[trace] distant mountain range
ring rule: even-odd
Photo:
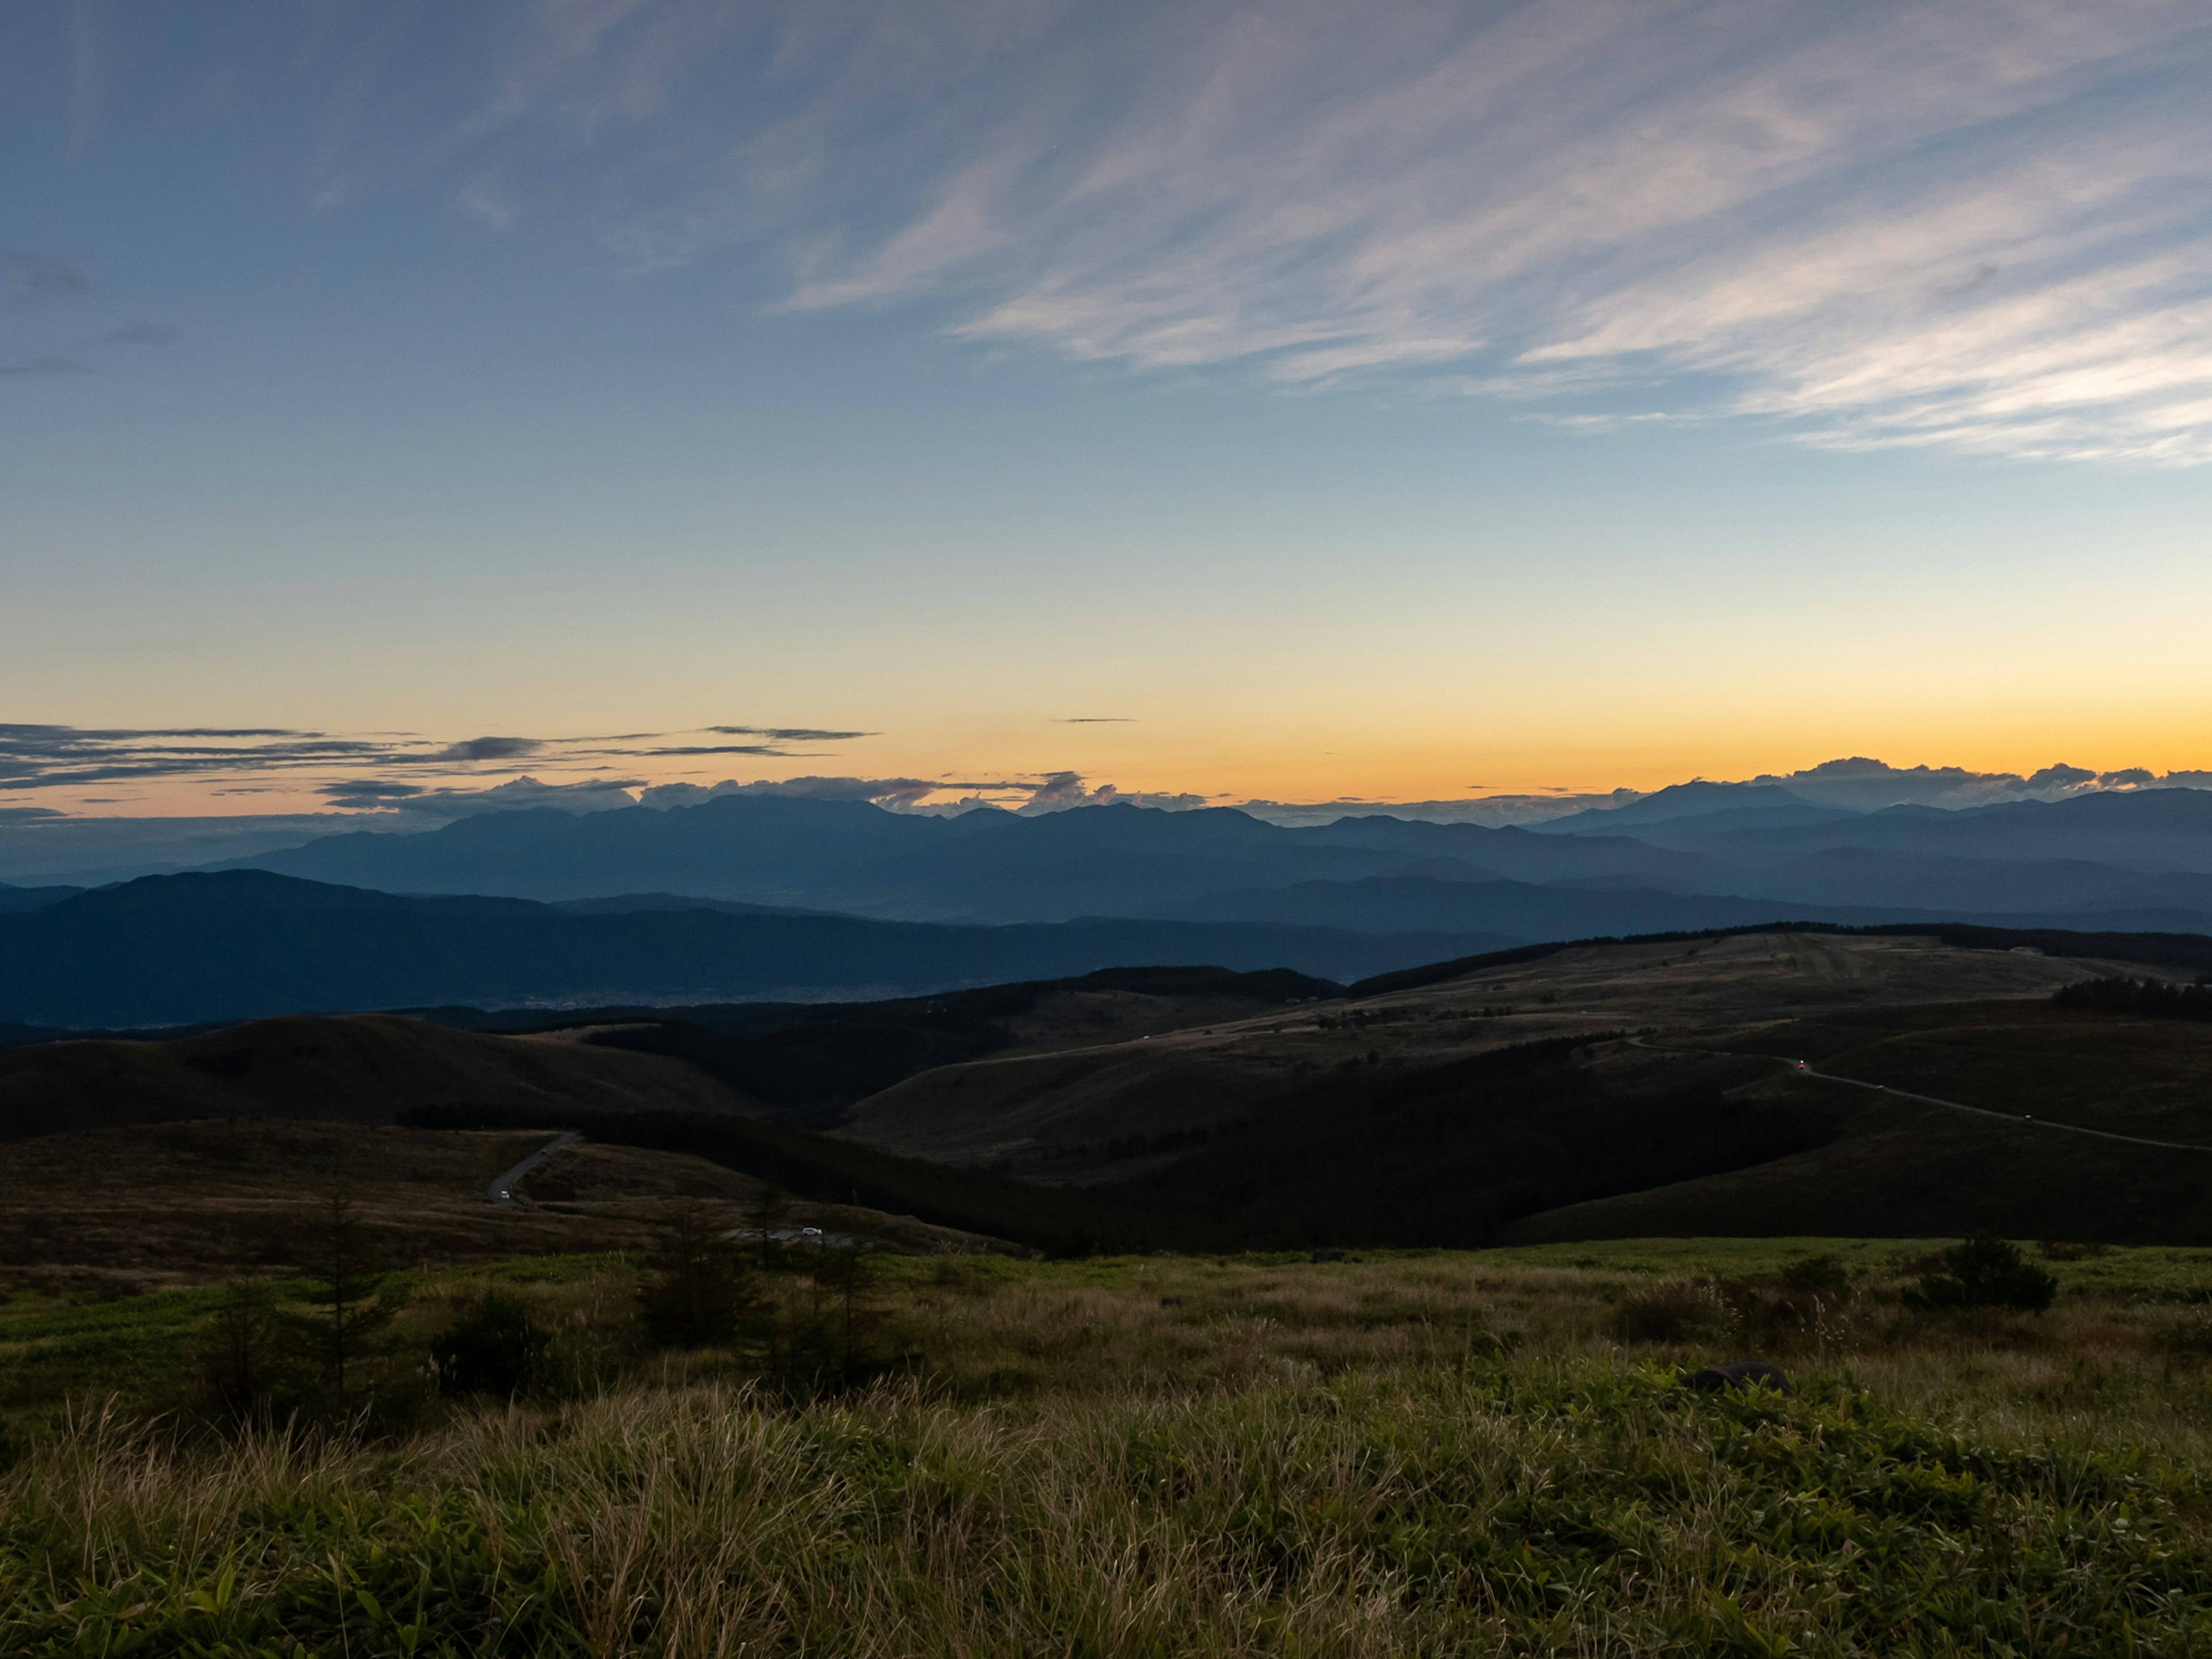
[[[304,1012],[471,1005],[839,1000],[1061,977],[1128,964],[1210,964],[1249,970],[1283,967],[1341,981],[1515,942],[1475,931],[1382,934],[1261,923],[1117,920],[991,927],[909,923],[719,906],[672,908],[665,895],[564,908],[494,896],[402,896],[251,872],[146,878],[0,918],[0,1021],[26,1026],[88,1028],[177,1024]]]
[[[0,884],[0,915],[33,910],[78,895],[87,890],[76,886],[52,886],[25,887]]]
[[[231,865],[399,893],[481,893],[557,902],[641,890],[902,920],[1000,924],[1103,916],[1267,919],[1375,932],[1404,932],[1428,895],[1429,929],[1633,931],[1665,909],[1653,896],[1759,901],[1764,913],[1846,919],[1842,911],[2080,918],[2082,926],[2212,927],[2212,791],[2152,790],[1948,811],[1910,805],[1864,814],[1803,800],[1773,785],[1688,784],[1613,809],[1580,813],[1533,830],[1349,817],[1323,826],[1285,829],[1228,808],[1173,812],[1118,805],[1027,817],[988,809],[950,819],[893,813],[864,803],[757,796],[728,796],[691,807],[574,815],[549,809],[480,815],[425,834],[345,834]],[[1505,883],[1620,893],[1618,912],[1559,901],[1560,922],[1514,887],[1493,887],[1494,911],[1455,886]],[[1700,913],[1742,919],[1739,908],[1717,904]]]
[[[208,872],[97,888],[0,888],[0,1021],[64,1026],[182,1023],[292,1012],[467,1004],[881,997],[1143,964],[1289,969],[1340,981],[1522,943],[1800,921],[1855,924],[1949,921],[2098,931],[2212,933],[2212,791],[2145,790],[1948,811],[1912,805],[1863,813],[1798,798],[1778,786],[1695,784],[1530,829],[1419,822],[1373,814],[1287,829],[1228,808],[1173,812],[1118,804],[1028,817],[988,809],[951,818],[895,813],[860,802],[732,794],[693,806],[574,814],[546,808],[481,814],[423,834],[339,834]]]

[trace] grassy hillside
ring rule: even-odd
[[[677,1152],[580,1140],[570,1144],[521,1182],[518,1206],[494,1206],[486,1183],[548,1143],[544,1130],[447,1132],[293,1120],[216,1120],[52,1134],[9,1146],[6,1188],[0,1195],[0,1287],[59,1289],[102,1297],[152,1286],[198,1285],[304,1270],[326,1216],[330,1190],[340,1182],[357,1206],[362,1236],[374,1255],[396,1267],[448,1267],[515,1256],[650,1250],[672,1202],[690,1198],[740,1208],[753,1201],[759,1182],[726,1166]],[[900,1216],[800,1197],[790,1222],[861,1234],[894,1248],[937,1251],[989,1248],[989,1242]]]
[[[2192,1159],[2063,1137],[2046,1127],[1991,1122],[1788,1075],[1770,1061],[1700,1058],[1703,1049],[1798,1054],[1869,1081],[2064,1121],[2211,1145],[2212,1024],[2050,1006],[2051,991],[2123,964],[1952,946],[1923,937],[1802,933],[1690,938],[1518,956],[1442,982],[1317,1001],[1332,987],[1293,976],[1152,969],[858,1007],[699,1010],[692,1020],[515,1036],[472,1033],[380,1016],[264,1022],[170,1043],[71,1042],[0,1053],[0,1126],[19,1135],[61,1125],[289,1115],[452,1128],[583,1129],[595,1140],[702,1158],[827,1203],[851,1203],[1058,1253],[1140,1248],[1229,1248],[1279,1243],[1480,1244],[1499,1237],[1796,1231],[1918,1234],[1986,1225],[2083,1238],[2193,1241],[2206,1236],[2207,1208]],[[1597,1037],[1643,1032],[1647,1049]]]
[[[718,1350],[613,1371],[563,1393],[487,1407],[443,1407],[384,1443],[258,1432],[210,1444],[113,1416],[16,1422],[15,1468],[0,1475],[0,1650],[14,1652],[775,1652],[1146,1655],[2203,1653],[2212,1642],[2212,1517],[2203,1503],[2212,1389],[2202,1308],[2212,1264],[2148,1259],[2136,1273],[2165,1299],[2099,1290],[2069,1261],[2058,1308],[2039,1318],[1917,1320],[1895,1301],[1900,1260],[1924,1243],[1874,1257],[1822,1319],[1761,1329],[1796,1378],[1796,1395],[1704,1396],[1677,1386],[1677,1368],[1739,1352],[1747,1318],[1783,1295],[1782,1253],[1731,1258],[1735,1278],[1697,1283],[1623,1250],[1596,1267],[1532,1263],[1503,1254],[1349,1261],[912,1262],[878,1292],[891,1372],[862,1388],[793,1397],[751,1388],[744,1354]],[[618,1352],[630,1282],[623,1268],[576,1262],[507,1284],[574,1343]],[[0,1344],[96,1340],[88,1315],[186,1347],[209,1307],[157,1297],[97,1310],[0,1307]],[[473,1290],[425,1283],[399,1338],[418,1343]],[[1707,1322],[1650,1335],[1650,1308],[1704,1306]]]
[[[854,1004],[684,1009],[659,1020],[634,1011],[623,1024],[590,1033],[586,1040],[597,1045],[670,1055],[694,1063],[760,1102],[813,1118],[930,1069],[1006,1051],[1048,1051],[1127,1040],[1209,1022],[1249,1018],[1261,1010],[1338,997],[1341,986],[1284,969],[1243,973],[1214,967],[1111,969],[1073,979],[1024,982],[921,998]]]
[[[1035,1181],[1085,1183],[1146,1207],[1227,1221],[1244,1241],[1481,1243],[1507,1226],[1526,1237],[1804,1231],[1914,1235],[1989,1225],[2084,1238],[2193,1241],[2207,1237],[2203,1174],[2191,1160],[1950,1114],[1797,1079],[1759,1060],[1692,1063],[1698,1048],[1804,1055],[1836,1072],[1974,1103],[2160,1138],[2212,1141],[2212,1025],[2052,1008],[2052,990],[2112,970],[2107,961],[1948,945],[1925,936],[1805,933],[1708,936],[1510,954],[1453,978],[1079,1050],[935,1067],[856,1104],[841,1133],[914,1156],[999,1168]],[[1501,1058],[1610,1030],[1640,1031],[1676,1057],[1600,1044],[1540,1081]]]
[[[1788,933],[1717,935],[1509,953],[1439,981],[1381,989],[1358,987],[1342,1005],[1279,1008],[1138,1039],[1090,1044],[1083,1054],[937,1068],[858,1104],[844,1133],[908,1153],[962,1160],[1061,1158],[1070,1146],[1187,1127],[1163,1117],[1158,1101],[1171,1098],[1198,1127],[1251,1113],[1278,1091],[1303,1097],[1317,1074],[1370,1062],[1389,1071],[1449,1063],[1488,1050],[1597,1030],[1693,1030],[1850,1010],[1981,998],[2045,998],[2057,987],[2114,969],[2105,959],[2071,960],[1953,947],[1924,937]],[[967,1106],[968,1092],[981,1089],[994,1102],[986,1115]],[[1233,1111],[1208,1108],[1207,1100],[1233,1100]]]
[[[410,1124],[429,1128],[536,1127],[578,1129],[593,1141],[677,1153],[715,1164],[805,1197],[911,1216],[930,1224],[1019,1243],[1056,1255],[1084,1255],[1106,1250],[1223,1248],[1235,1243],[1237,1234],[1206,1216],[1152,1212],[1116,1196],[1025,1184],[921,1160],[746,1117],[673,1112],[592,1113],[568,1110],[550,1115],[526,1109],[424,1108],[407,1114]]]
[[[1694,1037],[1808,1059],[1820,1070],[2039,1121],[2008,1122],[1841,1087],[1771,1066],[1750,1097],[1781,1105],[1826,1100],[1843,1109],[1841,1133],[1828,1146],[1752,1168],[1564,1208],[1520,1224],[1512,1236],[1533,1240],[1686,1232],[1785,1233],[1848,1225],[1853,1231],[1911,1235],[1982,1227],[2050,1237],[2117,1242],[2212,1243],[2212,1153],[2130,1146],[2065,1133],[2061,1123],[2212,1146],[2212,1027],[2075,1010],[2037,1001],[1878,1009]]]
[[[1833,1140],[1843,1123],[1841,1103],[1819,1097],[1753,1103],[1729,1092],[1746,1075],[1742,1063],[1626,1055],[1599,1064],[1596,1051],[1617,1048],[1565,1036],[1488,1052],[1448,1064],[1385,1074],[1376,1066],[1329,1079],[1330,1087],[1220,1133],[1158,1171],[1104,1189],[1142,1206],[1225,1223],[1253,1243],[1479,1245],[1493,1241],[1511,1221],[1583,1199],[1637,1192],[1719,1170],[1762,1164]]]
[[[1808,1059],[1817,1069],[1970,1104],[2150,1138],[2212,1142],[2212,1025],[2014,1000],[1863,1011],[1785,1024],[1742,1038],[1772,1052]]]
[[[590,1048],[574,1042],[479,1035],[387,1015],[273,1018],[173,1042],[87,1041],[52,1043],[0,1051],[0,1140],[88,1127],[216,1117],[290,1116],[388,1124],[410,1107],[451,1102],[558,1109],[730,1111],[751,1104],[728,1086],[678,1060]]]

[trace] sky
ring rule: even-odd
[[[743,781],[861,778],[887,801],[1419,801],[1650,789],[1687,777],[1784,776],[1843,756],[1994,774],[2161,776],[2212,769],[2212,14],[2165,0],[1322,4],[977,0],[222,4],[17,0],[0,21],[0,814],[420,812]]]

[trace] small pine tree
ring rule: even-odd
[[[340,1415],[351,1409],[361,1389],[366,1362],[377,1352],[378,1340],[402,1305],[388,1280],[388,1267],[369,1240],[349,1184],[342,1174],[331,1182],[309,1244],[307,1263],[313,1285],[308,1299],[319,1311],[307,1325],[307,1345],[322,1369],[330,1404]]]
[[[287,1325],[270,1285],[256,1281],[238,1281],[228,1285],[204,1339],[201,1354],[201,1371],[213,1403],[226,1415],[243,1422],[265,1412],[283,1383]]]
[[[647,1277],[641,1291],[641,1310],[648,1338],[658,1347],[698,1347],[725,1345],[734,1340],[755,1300],[746,1266],[702,1204],[690,1200],[674,1207],[664,1229],[660,1247],[648,1263]]]
[[[849,1380],[866,1364],[869,1340],[880,1314],[872,1295],[879,1279],[878,1264],[874,1255],[856,1240],[851,1246],[823,1252],[828,1258],[818,1269],[817,1276],[835,1300],[841,1352],[841,1370]]]
[[[790,1224],[791,1200],[787,1191],[773,1180],[762,1180],[747,1207],[744,1236],[755,1243],[759,1265],[763,1272],[775,1272],[781,1264],[784,1253],[782,1243],[773,1237],[775,1232],[787,1229]]]

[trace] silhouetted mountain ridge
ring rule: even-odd
[[[248,871],[147,878],[0,920],[0,1021],[43,1028],[170,1024],[295,1012],[546,1000],[696,1002],[746,999],[840,1000],[1066,976],[1140,963],[1297,970],[1334,981],[1512,942],[1488,933],[1420,933],[1405,938],[1274,925],[1107,919],[1001,927],[950,926],[768,911],[733,915],[709,907],[580,915],[528,900],[471,896],[405,896]]]
[[[2151,790],[1950,810],[1907,805],[1866,814],[1807,802],[1775,786],[1697,783],[1535,830],[1409,821],[1373,812],[1290,830],[1225,807],[1178,813],[1118,804],[1027,817],[992,809],[947,818],[890,812],[865,803],[764,796],[726,796],[695,806],[571,815],[550,809],[484,814],[422,835],[344,835],[251,860],[249,866],[324,882],[399,892],[494,895],[609,907],[608,894],[649,895],[902,921],[1007,924],[1105,916],[1191,916],[1237,896],[1237,914],[1373,932],[1401,931],[1410,918],[1407,891],[1358,884],[1424,879],[1437,884],[1430,927],[1463,926],[1468,899],[1449,886],[1503,882],[1644,896],[1606,915],[1559,899],[1568,931],[1631,932],[1669,912],[1648,896],[1759,901],[1792,915],[2031,915],[2137,913],[2177,927],[2211,904],[2212,812],[2212,791]],[[1376,900],[1368,912],[1339,902],[1350,886]],[[1701,912],[1717,918],[1744,914],[1717,902]],[[1300,914],[1299,897],[1334,908]],[[1250,895],[1287,895],[1264,907]]]

